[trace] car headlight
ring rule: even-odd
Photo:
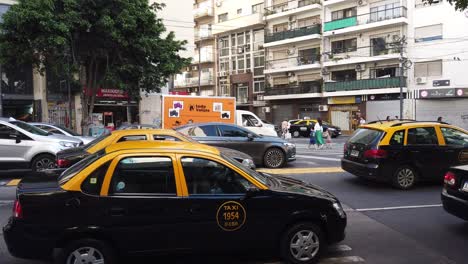
[[[336,202],[334,204],[333,202],[333,207],[341,218],[345,218],[346,216],[346,215],[343,208],[340,203]]]
[[[296,145],[292,143],[288,143],[286,142],[284,143],[283,144],[283,145],[289,148],[295,148],[296,146]]]
[[[78,143],[70,142],[62,141],[58,143],[60,144],[60,145],[67,148],[77,147],[80,144]]]

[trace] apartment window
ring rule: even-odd
[[[437,25],[432,25],[428,26],[420,27],[415,28],[415,42],[424,42],[438,40],[442,39],[443,37],[442,28],[443,30],[442,24],[435,24]]]
[[[237,14],[242,14],[242,9],[237,9]]]
[[[303,28],[312,26],[317,24],[320,23],[320,16],[315,16],[306,18],[302,19],[299,19],[297,22],[297,27],[299,28]]]
[[[244,45],[244,33],[241,33],[237,34],[237,45],[239,46]]]
[[[371,22],[373,22],[391,19],[400,17],[402,14],[400,4],[399,2],[394,2],[396,3],[392,3],[371,7],[370,10],[370,18]]]
[[[332,53],[335,54],[343,53],[348,52],[356,51],[357,49],[357,38],[352,38],[354,39],[349,39],[337,41],[334,41],[330,44],[332,44]]]
[[[387,67],[370,69],[370,78],[386,78],[395,77],[399,76],[398,66],[389,66]]]
[[[230,50],[229,43],[229,37],[222,37],[224,38],[220,38],[219,42],[220,52],[221,53],[220,56],[229,56],[229,48]]]
[[[220,58],[219,65],[220,72],[225,72],[229,70],[229,59],[227,58]]]
[[[264,57],[264,52],[259,52],[261,53],[254,54],[254,76],[257,76],[264,75],[263,70],[264,72],[264,66],[265,62]]]
[[[280,12],[285,11],[288,7],[288,1],[290,0],[273,0],[273,9],[278,12]]]
[[[276,51],[272,53],[273,57],[273,60],[278,60],[287,59],[288,57],[288,55],[287,50],[278,50],[280,51]]]
[[[273,86],[276,87],[285,87],[289,85],[289,78],[285,76],[281,76],[283,77],[277,77],[273,78]]]
[[[340,82],[356,80],[356,70],[353,69],[351,70],[335,71],[331,74],[333,82],[334,81]]]
[[[313,64],[317,62],[317,58],[318,50],[314,48],[310,49],[300,50],[299,53],[299,57],[298,59],[299,65],[306,65]]]
[[[273,26],[273,31],[274,33],[287,31],[289,27],[288,28],[288,23],[281,23],[283,24],[278,24]]]
[[[228,13],[226,13],[218,15],[218,23],[224,22],[228,20]]]
[[[238,56],[237,58],[237,62],[239,71],[242,71],[242,73],[245,68],[245,63],[244,56]]]
[[[260,4],[253,5],[252,8],[252,14],[261,13],[263,13],[264,7],[264,3],[260,3]]]
[[[236,45],[236,34],[232,34],[231,37],[231,47],[235,47]]]
[[[253,32],[254,50],[255,51],[261,50],[263,49],[264,37],[264,30],[262,29],[260,30],[256,30]]]
[[[436,61],[424,62],[419,62],[415,63],[415,77],[429,77],[442,76],[442,63],[441,59]]]
[[[357,14],[356,7],[351,7],[353,8],[349,8],[332,12],[332,21],[337,20],[338,20],[351,17],[355,17]]]
[[[263,78],[255,78],[254,81],[254,93],[264,92],[265,88],[265,82]]]
[[[387,54],[391,53],[395,53],[399,52],[398,48],[394,45],[392,45],[396,40],[400,39],[399,32],[394,32],[392,33],[387,33],[371,36],[370,37],[371,52],[371,56],[375,56]]]
[[[246,83],[242,84],[239,84],[237,88],[237,101],[242,104],[244,104],[248,103],[248,84]]]
[[[250,70],[251,68],[251,56],[252,55],[248,54],[246,56],[246,69]]]
[[[237,66],[236,59],[237,58],[233,57],[231,63],[231,69],[234,71],[238,70],[237,69],[236,64]]]

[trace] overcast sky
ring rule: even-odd
[[[193,6],[194,0],[158,0],[155,2],[161,2],[167,4],[163,11],[158,14],[159,18],[161,15],[168,31],[174,31],[178,40],[188,40],[187,51],[180,53],[184,57],[193,57],[194,51],[194,39]]]

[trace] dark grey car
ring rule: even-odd
[[[258,135],[242,127],[236,125],[221,123],[198,123],[183,126],[176,128],[177,131],[189,136],[201,143],[221,147],[229,148],[244,152],[251,156],[256,165],[272,168],[279,168],[285,166],[287,163],[296,159],[296,146],[280,138]]]

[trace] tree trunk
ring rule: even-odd
[[[81,99],[82,107],[82,135],[88,135],[89,129],[92,119],[92,114],[93,108],[92,110],[90,106],[92,100],[94,109],[94,99],[96,95],[92,87],[96,77],[94,74],[94,66],[96,62],[96,57],[94,54],[89,61],[85,65],[84,73],[85,77],[85,81],[83,83],[85,88],[82,94],[82,101]]]

